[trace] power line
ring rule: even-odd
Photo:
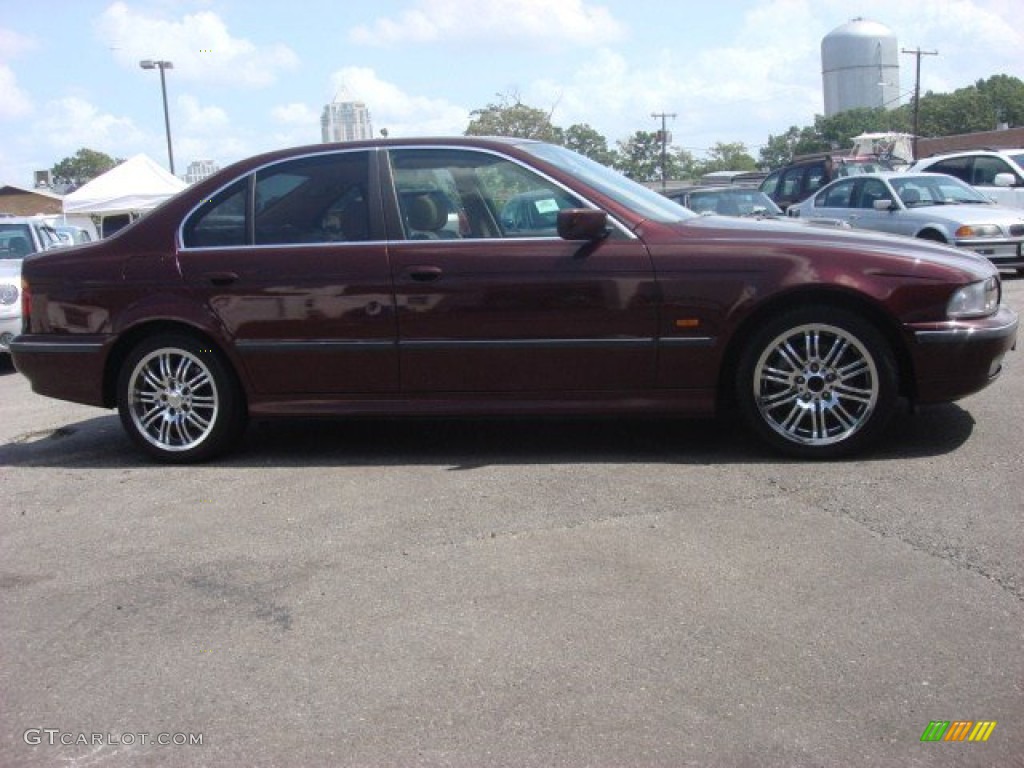
[[[661,129],[659,137],[661,141],[662,148],[661,153],[661,174],[662,190],[665,191],[667,187],[666,171],[667,157],[668,134],[666,126],[666,119],[670,117],[674,119],[677,117],[677,113],[652,113],[651,116],[656,119],[661,118]]]

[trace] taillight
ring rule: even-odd
[[[31,305],[32,304],[30,287],[27,281],[23,277],[22,282],[21,302],[22,312],[22,333],[28,333],[30,329]]]

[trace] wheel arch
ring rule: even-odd
[[[755,332],[771,318],[798,305],[822,304],[846,309],[863,317],[881,333],[890,346],[897,363],[898,387],[900,394],[912,398],[916,394],[913,388],[914,377],[912,360],[898,321],[880,306],[866,297],[858,294],[815,286],[811,286],[784,293],[774,297],[760,305],[744,318],[730,339],[724,354],[717,384],[717,399],[720,409],[723,404],[733,404],[735,400],[734,384],[742,354]]]
[[[180,321],[161,319],[147,322],[134,326],[121,335],[108,354],[104,370],[103,385],[103,400],[106,407],[114,407],[117,402],[117,384],[121,367],[133,348],[137,346],[143,339],[162,334],[177,334],[189,336],[200,344],[208,344],[223,358],[226,368],[234,378],[237,391],[246,410],[248,406],[248,396],[231,356],[215,339],[212,335],[200,328]]]
[[[932,225],[927,225],[915,234],[915,237],[926,240],[948,244],[950,241],[949,237],[944,232]]]

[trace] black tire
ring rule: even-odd
[[[852,311],[834,307],[813,305],[780,314],[761,326],[750,339],[739,359],[736,391],[741,412],[752,430],[775,449],[798,458],[829,459],[844,457],[864,449],[884,432],[898,401],[898,375],[892,348],[876,327]]]
[[[246,411],[242,395],[233,372],[218,351],[185,334],[167,334],[147,338],[137,345],[126,358],[118,375],[117,402],[122,426],[136,445],[153,458],[166,463],[192,463],[209,459],[223,452],[239,437],[246,423]]]

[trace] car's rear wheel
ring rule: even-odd
[[[752,429],[768,443],[786,453],[803,458],[837,458],[861,450],[881,434],[892,415],[899,397],[895,359],[889,344],[876,327],[849,310],[824,306],[810,306],[781,314],[763,325],[751,338],[740,359],[737,380],[738,403]]]
[[[118,408],[122,425],[135,444],[155,459],[170,463],[185,463],[205,460],[225,450],[240,434],[245,423],[245,409],[235,378],[219,353],[189,336],[176,334],[152,337],[143,341],[132,350],[121,369],[118,382]]]

